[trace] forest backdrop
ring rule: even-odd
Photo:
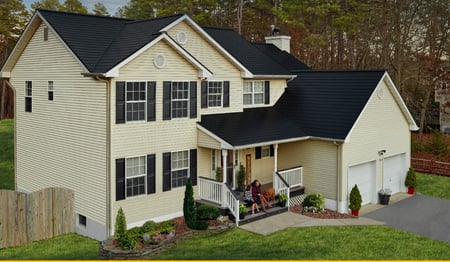
[[[450,40],[450,0],[264,0],[130,0],[114,14],[109,14],[105,6],[99,1],[92,10],[88,10],[79,0],[43,0],[34,2],[31,6],[31,10],[27,10],[21,0],[0,0],[0,66],[4,63],[28,21],[36,8],[40,8],[70,12],[137,19],[146,19],[178,13],[186,13],[202,26],[208,26],[232,28],[251,42],[262,42],[270,32],[271,24],[281,29],[281,34],[291,36],[291,53],[314,69],[340,69],[349,70],[372,69],[386,69],[422,130],[428,125],[435,125],[440,110],[450,110],[450,104],[437,105],[434,101],[435,92],[447,93],[450,88]],[[13,113],[4,105],[12,103],[3,80],[0,84],[1,105],[0,118],[11,117]]]

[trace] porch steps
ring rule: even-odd
[[[260,212],[256,212],[256,210],[255,209],[255,214],[251,214],[251,208],[249,208],[249,210],[244,219],[239,221],[240,226],[245,224],[259,220],[264,219],[271,216],[286,212],[288,212],[288,207],[281,207],[276,204],[277,203],[272,203],[272,207],[270,208],[266,208],[267,212],[263,212],[261,208],[260,207]],[[232,220],[234,220],[234,217],[231,217]]]

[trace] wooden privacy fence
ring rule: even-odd
[[[0,249],[8,247],[18,246],[35,241],[54,237],[60,235],[74,232],[74,217],[73,208],[74,194],[72,190],[60,188],[49,188],[28,194],[7,190],[0,190]]]
[[[430,160],[426,159],[411,158],[411,163],[415,170],[419,172],[421,172],[439,175],[446,176],[450,176],[450,163],[443,162]]]

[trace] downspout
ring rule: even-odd
[[[110,79],[101,77],[99,76],[95,76],[95,79],[102,82],[106,83],[106,111],[107,109],[106,116],[106,208],[107,206],[106,215],[106,236],[107,238],[112,235],[111,228],[112,221],[111,220],[112,216],[112,212],[111,189],[111,176],[110,171],[111,145],[110,147],[111,141],[111,99],[111,84]]]
[[[339,211],[340,199],[340,174],[340,170],[341,162],[340,155],[341,155],[339,151],[340,151],[340,145],[335,141],[333,141],[333,143],[336,147],[336,162],[337,160],[336,167],[336,211],[340,212]]]

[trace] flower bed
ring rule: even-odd
[[[338,219],[355,218],[355,217],[349,214],[342,214],[332,210],[326,209],[322,212],[318,213],[308,212],[303,212],[303,208],[302,205],[294,205],[296,206],[291,206],[289,210],[296,213],[315,218],[328,219]]]
[[[208,230],[192,230],[186,226],[183,216],[173,219],[175,228],[174,231],[167,234],[159,234],[158,237],[153,239],[152,243],[145,243],[139,240],[136,249],[126,250],[119,247],[117,241],[114,239],[109,239],[99,242],[99,257],[105,259],[145,259],[156,255],[172,247],[178,242],[188,238],[194,235],[216,233],[223,232],[235,227],[234,223],[222,219],[220,220],[211,220],[207,221],[209,225]]]

